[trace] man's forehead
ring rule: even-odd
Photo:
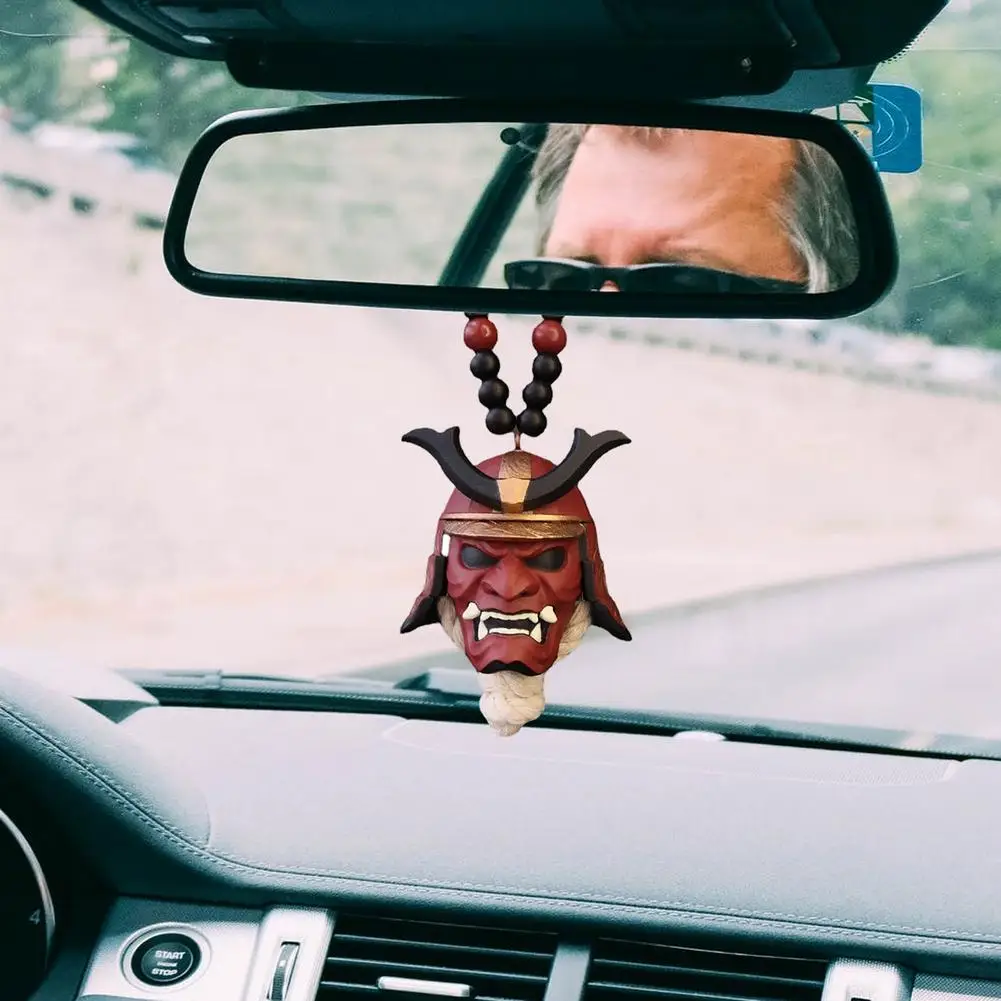
[[[696,129],[595,125],[588,129],[581,141],[582,148],[592,145],[624,145],[642,149],[661,155],[725,156],[729,162],[732,157],[772,158],[786,163],[794,154],[796,141],[787,137]]]
[[[635,130],[619,126],[596,126],[587,132],[569,167],[555,209],[544,250],[546,256],[573,258],[618,267],[657,262],[681,263],[786,280],[802,280],[803,265],[776,207],[785,197],[797,154],[797,145],[788,138],[690,130],[664,130],[662,137],[630,138]]]
[[[636,192],[631,201],[641,217],[650,211],[649,197],[657,192],[672,205],[679,198],[696,198],[716,201],[726,196],[773,201],[783,193],[796,162],[796,142],[784,137],[691,130],[640,130],[619,126],[596,126],[589,130],[569,166],[562,193],[593,201],[600,207],[598,192],[625,194]]]

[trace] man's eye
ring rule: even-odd
[[[526,564],[534,569],[545,571],[553,571],[561,569],[565,565],[566,559],[566,550],[557,546],[546,550],[532,557],[526,559]]]
[[[498,560],[479,549],[473,546],[467,545],[463,545],[460,551],[460,559],[464,567],[471,569],[483,569],[491,567],[497,564]]]

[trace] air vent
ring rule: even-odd
[[[555,934],[399,919],[338,914],[317,999],[327,1001],[337,998],[379,997],[387,1001],[420,1001],[430,996],[469,998],[478,1001],[541,1001],[547,985],[557,943]]]
[[[825,961],[692,948],[673,945],[602,939],[595,942],[583,1001],[669,1001],[673,999],[693,999],[697,1001],[820,1001],[828,965]]]

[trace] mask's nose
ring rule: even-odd
[[[482,586],[486,593],[505,601],[513,601],[527,597],[537,592],[539,588],[538,580],[521,559],[512,555],[503,558],[484,576]]]

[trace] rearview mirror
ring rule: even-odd
[[[893,284],[897,244],[878,173],[860,143],[838,123],[816,115],[690,105],[650,109],[440,100],[402,100],[235,114],[219,121],[200,137],[181,173],[165,229],[165,258],[171,274],[191,291],[222,296],[452,311],[557,315],[681,317],[837,317],[859,312],[876,302]]]

